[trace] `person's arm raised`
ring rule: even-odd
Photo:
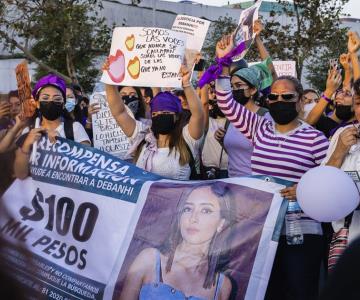
[[[232,93],[228,66],[222,66],[222,72],[220,77],[216,81],[216,96],[219,107],[230,122],[246,137],[250,140],[252,140],[259,125],[265,119],[252,112],[239,103],[234,100]],[[226,35],[216,44],[216,56],[220,59],[229,54],[234,49],[233,35]]]
[[[351,54],[347,53],[349,54],[341,54],[339,61],[342,66],[344,70],[343,88],[348,89],[346,90],[351,90],[351,83],[353,75],[351,64]]]
[[[356,81],[359,77],[360,79],[360,66],[358,57],[357,53],[360,47],[360,39],[357,33],[355,32],[349,31],[348,34],[348,51],[350,55],[352,65],[353,69],[353,73],[354,81]]]
[[[326,89],[323,94],[319,101],[309,114],[306,120],[307,123],[311,125],[315,125],[319,120],[326,108],[329,103],[325,98],[330,99],[331,99],[332,95],[334,94],[341,84],[342,79],[341,74],[340,72],[335,69],[330,69],[332,70],[329,70],[328,76],[326,84]]]
[[[254,32],[256,33],[255,42],[257,48],[261,59],[264,60],[265,60],[270,57],[270,55],[265,46],[261,38],[261,31],[263,30],[263,26],[260,20],[256,20],[254,23]],[[268,65],[269,70],[270,69],[273,79],[274,80],[276,80],[278,76],[277,75],[275,68],[272,62]]]
[[[113,85],[105,84],[105,88],[107,99],[109,106],[111,112],[117,123],[122,129],[126,136],[130,137],[133,135],[136,125],[136,121],[128,114],[121,96],[119,95],[118,87]],[[108,58],[103,66],[103,70],[109,70],[109,63]]]
[[[191,115],[189,122],[189,133],[192,138],[196,140],[200,139],[204,132],[205,123],[204,118],[204,113],[203,109],[202,104],[197,94],[190,81],[191,76],[191,72],[185,67],[187,66],[182,65],[180,71],[181,76],[182,74],[182,84],[187,101],[190,109]]]

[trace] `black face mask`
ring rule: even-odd
[[[63,104],[58,104],[52,101],[48,101],[50,102],[40,102],[40,112],[42,116],[48,120],[53,121],[59,118],[63,113]]]
[[[335,113],[336,117],[343,121],[347,121],[354,117],[354,112],[351,105],[336,105],[336,108]]]
[[[160,114],[152,118],[152,125],[151,129],[155,135],[162,134],[168,134],[174,130],[175,128],[174,114]]]
[[[294,120],[298,115],[298,113],[296,109],[297,102],[290,102],[278,101],[273,103],[269,103],[269,112],[274,121],[278,124],[283,125],[287,124]]]
[[[123,96],[122,98],[125,104],[125,106],[126,104],[135,116],[138,111],[139,103],[139,98],[135,96],[131,96],[125,95],[127,96]]]
[[[252,97],[249,97],[245,96],[245,89],[238,89],[236,90],[232,90],[233,98],[234,96],[235,101],[241,104],[241,105],[245,105],[250,99]]]
[[[209,116],[214,119],[216,119],[218,117],[222,118],[225,117],[225,116],[218,106],[216,101],[210,100],[209,99],[209,103],[212,107],[213,108],[209,110]]]

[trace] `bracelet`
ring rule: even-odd
[[[27,152],[22,149],[22,147],[20,147],[21,154],[22,153],[25,155],[30,155],[31,151]]]
[[[332,104],[333,100],[332,102],[332,99],[331,99],[327,97],[326,97],[324,93],[322,93],[321,95],[321,99],[322,98],[328,102],[328,104]]]
[[[181,86],[184,88],[191,87],[192,86],[191,83],[189,83],[186,85]]]
[[[87,124],[92,124],[92,121],[88,121],[88,118],[86,121]]]

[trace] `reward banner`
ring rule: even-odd
[[[43,297],[58,299],[172,299],[173,295],[211,299],[220,292],[227,299],[263,299],[274,258],[287,203],[282,201],[278,191],[285,185],[270,178],[239,178],[202,182],[181,182],[166,180],[137,168],[101,151],[60,138],[53,144],[44,138],[38,144],[37,152],[31,165],[31,178],[16,181],[2,197],[0,211],[0,262],[2,269],[13,276],[29,299],[39,299]]]
[[[137,27],[117,27],[113,33],[112,42],[109,59],[110,61],[110,66],[109,70],[103,72],[101,81],[108,84],[134,86],[165,87],[181,87],[181,78],[179,75],[180,66],[184,56],[185,50],[186,38],[184,34],[167,29],[159,28]]]

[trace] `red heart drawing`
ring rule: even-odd
[[[119,83],[123,81],[125,76],[125,58],[123,53],[119,48],[116,52],[115,56],[111,55],[109,57],[109,70],[107,70],[109,76],[113,82]]]

